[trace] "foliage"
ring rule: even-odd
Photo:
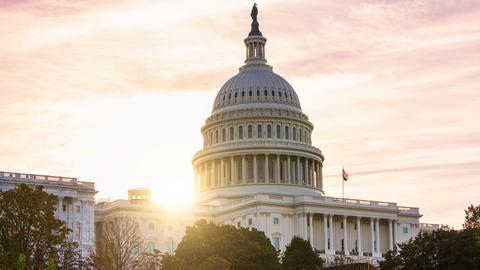
[[[6,269],[44,269],[53,264],[60,269],[68,269],[77,266],[81,262],[77,244],[68,241],[67,238],[70,231],[66,226],[64,222],[55,218],[55,213],[57,201],[56,196],[44,192],[42,186],[31,187],[25,184],[18,184],[16,188],[4,192],[0,191],[0,265]]]
[[[231,270],[231,263],[224,259],[218,256],[210,256],[203,262],[198,266],[196,270]]]
[[[96,254],[92,255],[92,258],[96,269],[110,269],[123,270],[132,269],[141,257],[144,246],[137,222],[133,217],[119,217],[99,224],[97,229]]]
[[[291,241],[289,245],[286,246],[286,249],[282,257],[282,263],[283,269],[288,270],[310,270],[321,269],[323,264],[323,260],[315,253],[312,247],[309,242],[297,236],[294,236]]]
[[[475,205],[471,205],[464,211],[465,213],[465,220],[463,226],[464,229],[476,229],[474,228],[480,229],[480,205],[474,206]]]
[[[163,254],[162,257],[162,270],[189,270],[193,269],[189,266],[187,264],[183,259],[177,256],[167,254]]]
[[[414,239],[399,245],[398,251],[389,251],[386,255],[385,260],[379,264],[382,270],[414,269],[431,270],[444,270],[442,269],[455,270],[480,269],[480,246],[479,242],[480,228],[468,225],[465,229],[456,231],[449,227],[443,226],[438,230],[431,233],[421,233]],[[467,214],[465,224],[475,224],[474,220]],[[473,211],[470,206],[468,211]]]
[[[228,225],[217,225],[212,223],[208,223],[204,220],[199,220],[193,226],[187,227],[186,232],[182,240],[177,247],[175,256],[184,260],[189,267],[196,268],[198,267],[211,256],[218,256],[224,259],[230,263],[232,269],[239,270],[262,269],[267,270],[280,268],[280,266],[276,252],[269,239],[261,232],[255,229],[238,228]]]

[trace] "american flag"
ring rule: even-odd
[[[348,174],[344,169],[343,167],[342,169],[342,176],[344,181],[347,181],[348,179]]]

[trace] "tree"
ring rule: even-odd
[[[198,270],[231,270],[231,263],[226,260],[218,256],[210,256],[195,269]]]
[[[109,269],[124,270],[133,268],[142,254],[144,246],[142,238],[139,231],[138,225],[134,218],[130,217],[116,217],[111,220],[98,224],[96,247],[96,253],[93,258],[96,269]]]
[[[189,270],[193,269],[189,266],[187,264],[183,259],[177,256],[172,255],[168,254],[163,254],[162,257],[162,270]]]
[[[463,226],[464,229],[469,229],[480,228],[480,205],[474,206],[472,203],[465,211],[465,220]]]
[[[437,270],[450,269],[455,270],[480,269],[480,227],[475,226],[477,220],[473,217],[478,216],[477,209],[470,205],[466,211],[466,218],[463,230],[455,230],[447,226],[443,226],[438,230],[431,233],[421,233],[414,239],[399,245],[398,251],[389,251],[386,255],[385,260],[379,264],[382,270],[415,269],[430,270]]]
[[[267,270],[280,268],[276,252],[269,239],[261,232],[255,229],[238,228],[228,225],[218,225],[211,223],[207,223],[204,219],[196,222],[193,226],[187,227],[186,232],[182,240],[179,244],[176,250],[175,256],[184,260],[188,266],[194,268],[198,267],[211,256],[218,256],[226,260],[231,264],[231,268],[237,270],[263,269]]]
[[[68,234],[72,231],[66,227],[64,222],[55,218],[55,214],[57,200],[56,196],[44,192],[42,186],[31,187],[25,184],[19,184],[13,189],[4,192],[0,191],[0,265],[6,269],[13,269],[17,268],[17,262],[21,261],[21,263],[25,269],[46,269],[50,265],[54,264],[59,269],[67,269],[77,266],[80,262],[80,256],[77,244],[67,240]]]
[[[288,270],[312,270],[321,269],[323,264],[323,260],[315,253],[312,247],[309,242],[297,236],[294,236],[291,241],[289,245],[286,246],[286,250],[282,256],[282,263],[283,269]]]

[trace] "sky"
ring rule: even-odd
[[[251,1],[143,1],[0,0],[0,171],[70,176],[86,181],[95,181],[98,198],[126,198],[128,188],[149,187],[157,201],[181,206],[190,200],[193,192],[192,155],[202,147],[200,128],[210,113],[216,93],[227,79],[236,74],[244,59],[243,39],[249,33]],[[325,192],[327,196],[341,196],[340,172],[343,165],[351,177],[345,185],[345,197],[393,202],[407,206],[420,207],[423,222],[447,224],[460,229],[467,205],[480,203],[480,43],[480,1],[417,0],[276,1],[258,0],[260,30],[268,39],[266,50],[268,63],[294,87],[299,96],[303,110],[315,127],[312,137],[313,144],[324,153]]]

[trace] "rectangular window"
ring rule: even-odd
[[[153,253],[155,249],[155,243],[149,243],[148,246],[148,251],[151,253]]]
[[[279,218],[273,218],[273,224],[278,225],[279,223]]]
[[[76,212],[79,213],[80,213],[81,207],[80,206],[76,206]]]
[[[408,234],[408,227],[402,227],[402,231],[404,234]]]
[[[273,241],[274,247],[276,251],[279,251],[280,240],[279,237],[273,237]]]
[[[252,219],[248,219],[248,224],[250,225],[254,224],[253,223]]]
[[[354,230],[357,230],[357,224],[354,224]]]
[[[66,210],[66,205],[64,204],[62,204],[62,211],[65,212]]]
[[[240,228],[241,226],[241,222],[237,222],[237,227]]]
[[[341,225],[341,229],[345,228],[344,227],[344,223],[342,221]]]
[[[341,250],[344,251],[345,251],[344,243],[344,239],[341,239]]]

